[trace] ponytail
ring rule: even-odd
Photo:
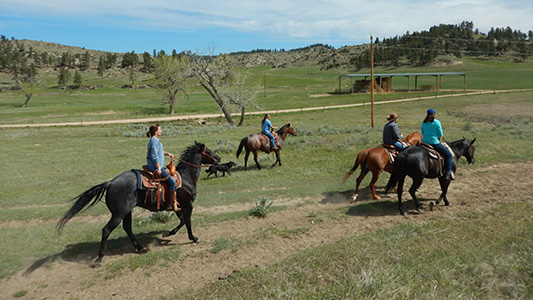
[[[158,129],[159,129],[160,125],[156,123],[154,123],[154,124],[150,126],[148,131],[146,132],[146,136],[151,138],[152,137],[154,136]]]

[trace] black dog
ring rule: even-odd
[[[212,165],[205,171],[208,173],[210,173],[207,176],[208,179],[210,175],[215,174],[216,178],[217,176],[218,178],[217,173],[219,171],[223,173],[223,177],[227,171],[228,175],[231,175],[229,170],[233,167],[237,165],[235,162],[230,161],[230,162],[222,164],[218,164]]]

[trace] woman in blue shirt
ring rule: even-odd
[[[275,145],[275,141],[274,137],[271,132],[271,129],[277,129],[277,127],[272,126],[270,119],[270,114],[266,113],[262,121],[262,132],[269,137],[270,141],[270,150],[277,150],[276,146]]]
[[[439,153],[444,156],[445,162],[445,179],[453,179],[452,170],[452,161],[453,157],[452,154],[440,141],[443,135],[442,127],[440,121],[435,118],[436,111],[431,108],[427,110],[427,115],[423,122],[421,126],[421,130],[423,137],[422,142],[429,144]]]
[[[157,137],[161,136],[162,132],[161,128],[159,124],[154,124],[150,126],[149,130],[146,134],[150,139],[148,143],[147,150],[147,165],[148,169],[161,178],[167,178],[163,181],[168,181],[168,187],[171,197],[171,203],[168,203],[168,207],[167,209],[171,210],[178,211],[175,189],[176,187],[176,183],[173,177],[169,174],[167,170],[164,166],[165,161],[164,156],[174,157],[174,155],[170,153],[163,150],[163,146]]]

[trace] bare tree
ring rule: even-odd
[[[186,97],[188,96],[186,81],[190,76],[190,62],[183,55],[174,57],[163,55],[154,59],[154,75],[157,81],[157,85],[163,93],[163,102],[169,105],[169,114],[173,114],[178,95],[181,93]]]
[[[258,90],[258,84],[255,86],[250,86],[248,73],[242,72],[237,72],[236,63],[228,54],[222,54],[214,57],[212,50],[209,56],[203,56],[196,53],[194,54],[189,53],[189,57],[191,62],[192,74],[199,82],[202,87],[208,92],[218,105],[230,125],[235,125],[231,113],[232,109],[240,111],[240,120],[238,126],[243,124],[246,106],[254,105],[254,100]]]
[[[22,78],[17,76],[15,79],[16,86],[20,89],[21,93],[27,98],[22,106],[23,108],[27,107],[28,104],[32,97],[38,94],[40,89],[40,80],[36,77],[35,76],[31,77],[30,76]]]

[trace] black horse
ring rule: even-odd
[[[397,189],[398,200],[400,213],[404,215],[402,204],[402,197],[404,181],[407,174],[414,180],[409,192],[415,202],[416,210],[420,212],[421,205],[416,197],[415,193],[422,183],[424,178],[438,178],[439,180],[442,192],[435,204],[439,204],[441,200],[444,200],[445,205],[449,206],[450,204],[446,196],[448,188],[451,182],[451,179],[445,179],[440,173],[439,162],[435,159],[430,157],[427,150],[418,146],[411,146],[399,153],[394,164],[393,171],[385,189],[386,194],[392,188],[398,184]],[[475,147],[473,145],[476,139],[471,141],[463,138],[464,139],[452,142],[450,146],[454,153],[452,165],[452,171],[455,172],[457,168],[457,159],[464,156],[470,165],[475,162],[474,155]]]
[[[132,232],[132,210],[136,205],[152,211],[158,211],[157,204],[145,202],[146,191],[138,189],[138,181],[137,174],[131,170],[123,173],[111,180],[95,186],[86,191],[73,199],[77,200],[65,215],[59,221],[57,227],[59,232],[68,221],[78,213],[93,200],[87,208],[89,208],[101,200],[106,193],[106,204],[112,215],[110,221],[102,228],[102,236],[97,261],[101,261],[103,257],[107,240],[112,231],[122,222],[124,229],[136,250],[140,253],[146,253],[145,249],[137,240]],[[175,234],[184,224],[187,229],[189,239],[193,242],[199,242],[198,238],[193,235],[191,227],[191,216],[196,193],[197,182],[200,175],[201,164],[212,164],[220,162],[220,158],[203,144],[195,142],[195,144],[189,147],[184,151],[176,168],[180,174],[182,184],[180,188],[176,190],[178,200],[181,208],[176,213],[180,220],[180,224],[172,230],[163,232],[163,238]],[[165,210],[164,206],[159,210]]]

